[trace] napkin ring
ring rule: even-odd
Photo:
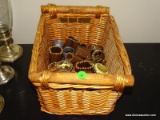
[[[74,53],[74,49],[73,48],[68,46],[69,47],[65,47],[63,50],[63,56],[65,59],[66,54],[70,52],[70,53]]]
[[[62,58],[63,49],[61,47],[57,46],[53,46],[49,47],[49,50],[50,62],[57,62],[61,60]]]
[[[80,57],[74,54],[69,52],[69,53],[66,54],[65,59],[66,60],[67,60],[74,64],[78,62],[85,60]]]
[[[97,45],[90,45],[89,48],[91,49],[91,53],[92,53],[96,50],[100,50],[103,51],[103,46]]]
[[[53,42],[53,46],[58,46],[63,48],[64,46],[64,42],[60,40],[54,40]]]
[[[106,66],[100,63],[96,63],[94,66],[94,71],[97,73],[104,74],[108,74],[108,70]]]
[[[86,47],[80,46],[78,46],[76,51],[76,55],[77,55],[85,59],[91,59],[91,50]]]
[[[71,61],[73,59],[74,55],[73,53],[69,52],[70,53],[66,53],[65,58],[65,60]]]
[[[101,50],[95,50],[92,54],[91,58],[94,63],[101,63],[105,58],[104,52]]]
[[[68,36],[66,39],[65,47],[66,46],[67,48],[67,46],[71,47],[75,50],[76,50],[79,44],[79,41],[73,37],[72,36]]]
[[[93,69],[94,65],[92,61],[88,60],[82,60],[84,61],[77,62],[75,66],[75,71],[77,72],[82,71],[89,72],[93,72]]]
[[[48,65],[48,70],[52,72],[56,71],[57,69],[57,62],[53,62]]]
[[[62,72],[62,71],[65,72],[70,72],[72,70],[73,66],[74,65],[70,62],[66,60],[61,60],[63,61],[59,61],[56,66],[57,66],[57,71]]]

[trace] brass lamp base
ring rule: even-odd
[[[12,40],[12,35],[8,26],[4,24],[0,24],[0,41],[4,43],[5,44],[1,46],[0,49],[0,54],[1,52],[0,57],[0,61],[5,62],[12,62],[16,60],[22,56],[23,52],[23,51],[22,47],[16,44],[11,43],[10,40]]]
[[[1,113],[4,107],[5,102],[3,97],[0,95],[0,113]]]
[[[13,68],[9,66],[2,65],[1,67],[0,65],[0,85],[5,84],[11,80],[14,76],[15,72]]]
[[[20,46],[16,44],[10,44],[8,45],[2,45],[0,48],[0,54],[1,52],[0,57],[0,61],[5,62],[12,62],[16,60],[22,56],[23,52],[23,48]]]

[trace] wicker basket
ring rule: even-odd
[[[39,100],[41,105],[41,110],[48,113],[61,115],[66,114],[74,114],[91,115],[104,114],[106,115],[113,111],[117,100],[122,94],[124,87],[133,86],[134,84],[134,78],[132,75],[130,63],[126,50],[122,42],[119,33],[118,28],[113,17],[109,13],[109,8],[100,6],[57,6],[53,4],[49,4],[47,5],[41,6],[42,13],[40,18],[33,48],[29,71],[29,77],[31,81],[35,87],[37,91]],[[82,80],[77,77],[77,73],[55,72],[50,72],[47,68],[49,64],[49,54],[48,49],[52,44],[53,40],[57,39],[66,42],[66,36],[73,36],[80,41],[81,44],[96,45],[101,45],[104,47],[104,51],[106,59],[106,64],[105,64],[109,71],[109,75],[91,73],[87,73],[86,78]]]

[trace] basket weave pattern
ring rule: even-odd
[[[128,56],[119,34],[118,28],[113,17],[109,13],[109,8],[97,6],[98,7],[90,7],[86,6],[82,7],[74,6],[56,6],[52,4],[45,5],[41,7],[42,12],[38,26],[35,40],[33,48],[31,61],[29,71],[29,77],[31,81],[36,88],[41,106],[41,110],[53,114],[108,114],[113,110],[117,100],[122,94],[123,90],[125,86],[133,86],[134,80],[132,75],[131,68]],[[54,40],[62,40],[64,43],[66,40],[66,36],[73,36],[80,41],[81,44],[94,45],[101,45],[104,47],[104,51],[106,59],[106,65],[109,71],[109,75],[103,75],[88,73],[86,80],[79,80],[75,77],[77,73],[67,73],[67,75],[64,73],[52,73],[47,70],[49,63],[49,54],[48,49],[52,44]]]

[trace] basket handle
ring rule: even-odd
[[[42,5],[41,7],[41,10],[42,14],[49,13],[50,13],[51,18],[52,17],[55,17],[57,13],[67,13],[82,14],[96,14],[96,17],[100,17],[101,14],[109,14],[109,7],[97,6],[96,7],[92,6],[57,6],[54,4],[50,4],[46,5]]]
[[[46,84],[50,83],[67,84],[74,84],[87,85],[91,85],[108,86],[114,86],[115,89],[121,89],[125,87],[133,86],[134,84],[134,77],[131,75],[125,75],[119,74],[115,75],[109,74],[108,75],[100,74],[87,73],[86,78],[82,79],[78,78],[78,77],[77,73],[73,73],[59,72],[55,72],[55,73],[47,71],[42,71],[44,72],[36,73],[32,73],[31,77],[30,75],[30,79],[33,83],[37,83],[42,82],[40,83],[44,85],[42,86],[49,86]]]

